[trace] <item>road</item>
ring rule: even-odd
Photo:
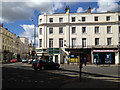
[[[82,84],[77,86],[79,87],[77,88],[101,88],[99,87],[108,88],[118,88],[119,77],[116,68],[118,68],[119,67],[105,67],[89,66],[83,67],[82,77],[82,81],[79,83],[79,67],[74,65],[61,65],[61,69],[57,70],[46,70],[34,71],[31,66],[31,64],[29,64],[18,62],[20,63],[14,63],[6,64],[2,65],[2,87],[3,89],[10,88],[68,88],[70,87],[75,88],[77,84]],[[108,70],[112,70],[109,68],[113,68],[111,69],[114,70],[113,73],[110,71]],[[76,83],[75,85],[72,83]],[[106,72],[107,70],[109,71],[107,72]],[[97,85],[94,85],[95,84]],[[85,86],[86,85],[88,86]]]

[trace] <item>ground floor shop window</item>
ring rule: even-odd
[[[97,52],[99,53],[94,53],[93,56],[93,63],[98,64],[115,64],[115,53],[113,52],[108,52],[110,53],[106,52]]]

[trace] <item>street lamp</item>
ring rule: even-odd
[[[33,43],[34,51],[33,49],[34,53],[36,50],[36,29],[33,19],[32,20],[34,27],[34,45]],[[35,52],[34,55],[36,59],[36,54]]]

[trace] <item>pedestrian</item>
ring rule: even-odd
[[[87,63],[86,58],[86,57],[84,57],[84,64],[86,67],[86,61]]]

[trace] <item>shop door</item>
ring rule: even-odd
[[[58,55],[55,55],[55,63],[58,63]]]
[[[94,58],[93,63],[97,64],[96,63],[100,64],[99,63],[99,55],[98,54],[94,54],[94,57],[93,60]]]

